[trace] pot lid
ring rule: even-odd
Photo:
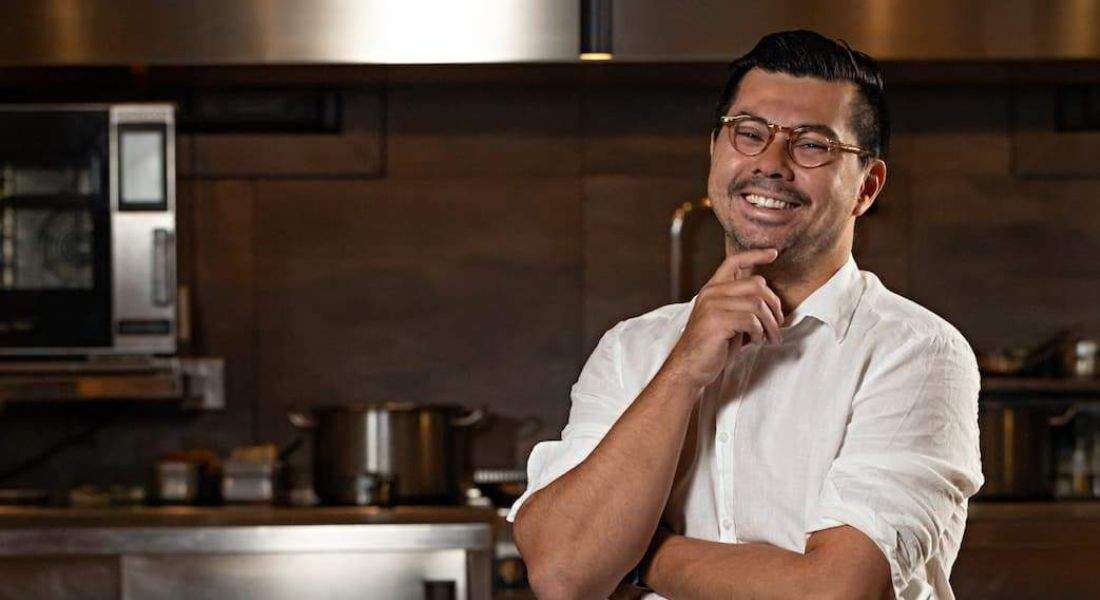
[[[394,412],[429,411],[464,411],[469,410],[461,405],[436,403],[426,404],[418,404],[411,402],[389,401],[391,402],[357,402],[342,404],[322,405],[311,407],[312,411],[316,413],[325,412],[362,412],[385,411]]]

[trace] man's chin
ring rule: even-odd
[[[735,250],[745,251],[759,249],[777,249],[781,257],[785,250],[789,245],[789,241],[785,238],[760,237],[752,236],[744,236],[734,233],[733,238],[735,242]]]

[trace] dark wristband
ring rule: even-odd
[[[645,591],[652,591],[645,583],[643,578],[645,559],[632,569],[629,576],[630,582],[635,588]]]

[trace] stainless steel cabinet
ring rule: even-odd
[[[312,525],[201,527],[70,527],[0,529],[0,598],[50,597],[59,598],[187,599],[192,598],[241,599],[253,598],[290,599],[302,598],[416,600],[424,598],[424,581],[453,581],[456,600],[488,600],[491,595],[491,527],[484,523],[436,523],[430,524]]]

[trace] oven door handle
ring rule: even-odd
[[[170,306],[174,299],[175,283],[175,236],[173,231],[166,229],[159,228],[154,230],[153,257],[153,305],[161,307]]]

